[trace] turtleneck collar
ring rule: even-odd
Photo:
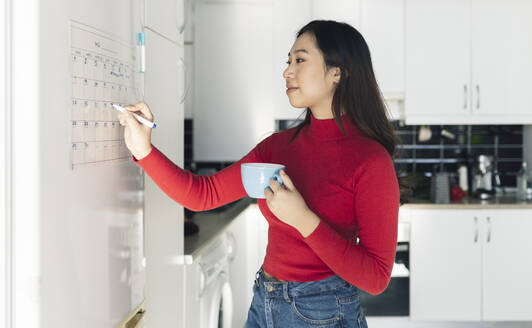
[[[359,130],[347,114],[342,115],[341,119],[344,129],[346,133],[346,136],[343,135],[334,118],[326,119],[318,119],[314,117],[311,112],[311,119],[310,123],[308,127],[308,133],[313,137],[323,140],[330,140],[341,139],[352,136],[356,135],[360,135],[361,132]]]

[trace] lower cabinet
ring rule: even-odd
[[[410,315],[412,320],[479,321],[532,321],[532,285],[530,281],[532,274],[532,243],[529,238],[532,231],[532,209],[416,209],[411,211],[410,259]]]
[[[229,267],[229,275],[233,298],[233,327],[240,328],[244,327],[247,318],[247,314],[253,297],[253,286],[256,274],[263,262],[267,240],[267,223],[260,210],[257,204],[253,203],[236,217],[226,229],[235,242],[235,250],[234,255]]]

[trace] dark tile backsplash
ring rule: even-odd
[[[397,169],[406,172],[432,172],[437,171],[456,172],[459,164],[465,164],[472,168],[475,158],[480,154],[494,155],[494,165],[501,173],[501,183],[506,186],[512,187],[516,185],[516,174],[523,159],[523,125],[431,125],[432,138],[425,142],[419,142],[418,136],[420,125],[400,125],[398,121],[393,121],[394,125],[404,144],[398,146],[398,154],[394,160]],[[451,139],[442,135],[443,130],[451,132],[456,138]]]
[[[419,142],[418,137],[420,125],[401,125],[399,121],[393,121],[395,127],[404,144],[398,146],[398,154],[394,159],[396,170],[406,173],[417,172],[432,172],[437,171],[456,172],[459,164],[464,163],[472,167],[474,160],[478,154],[494,155],[495,166],[501,173],[501,181],[503,185],[512,187],[516,185],[516,174],[523,159],[523,125],[429,125],[432,132],[432,138],[425,142]],[[230,165],[235,162],[193,162],[192,137],[193,119],[185,119],[185,150],[184,165],[186,169],[199,174],[208,174],[216,172]],[[292,127],[299,123],[299,120],[277,120],[277,131]],[[441,135],[444,130],[450,132],[455,136],[454,140]]]

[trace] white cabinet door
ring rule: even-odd
[[[532,274],[532,245],[530,241],[530,233],[532,229],[532,210],[493,210],[483,212],[480,219],[484,222],[483,255],[482,259],[483,267],[483,291],[482,295],[483,305],[483,321],[532,321],[532,285],[530,281]]]
[[[477,321],[481,319],[480,297],[481,289],[481,238],[480,221],[474,219],[474,212],[465,210],[417,210],[411,212],[410,269],[410,318],[416,320]]]
[[[235,254],[230,264],[229,274],[233,297],[233,327],[244,327],[247,318],[247,314],[253,297],[253,286],[256,274],[263,262],[267,241],[267,224],[265,219],[256,203],[252,203],[232,221],[226,230],[235,242]]]
[[[144,25],[149,28],[182,45],[184,41],[184,26],[185,22],[184,7],[184,0],[145,0],[145,18]]]
[[[385,97],[391,96],[394,98],[404,98],[404,36],[404,2],[395,0],[362,0],[360,30],[368,45],[371,54],[372,62],[379,86]]]
[[[524,0],[510,0],[503,3],[495,0],[472,0],[472,7],[472,110],[475,116],[475,123],[525,124],[532,123],[532,92],[530,92],[530,78],[532,74],[532,18],[532,1]]]
[[[347,23],[358,29],[360,22],[360,6],[361,0],[336,0],[332,3],[328,0],[311,0],[312,10],[312,19],[327,20],[334,20]]]
[[[256,226],[249,214],[249,206],[235,218],[230,224],[226,230],[229,234],[230,238],[234,238],[235,246],[235,252],[229,268],[229,278],[232,291],[233,305],[233,310],[232,321],[234,327],[244,327],[252,298],[252,289],[255,277],[255,273],[258,269],[255,264],[255,259],[257,255],[255,248],[250,248],[248,244],[252,241],[257,241],[257,231]]]
[[[184,253],[184,207],[171,199],[145,174],[145,251],[148,265],[146,271],[146,300],[150,315],[146,315],[147,326],[154,327],[172,326],[177,327],[183,326],[184,288],[184,271],[182,267],[173,264],[168,260]],[[145,99],[153,113],[157,126],[152,135],[152,143],[177,165],[183,168],[184,154],[184,133],[183,104],[179,104],[179,96],[184,82],[182,68],[179,60],[183,55],[183,48],[174,44],[157,34],[146,30],[146,62],[145,85]]]
[[[407,124],[429,124],[444,121],[450,124],[454,121],[462,121],[470,115],[470,81],[471,77],[470,64],[470,19],[471,11],[469,1],[457,0],[444,1],[436,0],[406,0],[405,22],[406,26],[406,61],[405,112]]]
[[[390,119],[404,119],[405,67],[405,58],[404,54],[405,44],[405,26],[404,15],[405,5],[404,1],[390,0],[362,0],[360,7],[361,12],[360,19],[360,30],[368,45],[371,55],[373,67],[379,87],[387,103]]]
[[[287,55],[296,39],[296,34],[298,30],[312,20],[312,5],[310,0],[275,0],[273,6],[273,24],[272,28],[273,40],[273,65],[272,74],[273,88],[272,90],[274,118],[278,120],[282,119],[293,120],[298,118],[304,110],[304,108],[296,108],[291,105],[286,94],[286,81],[282,75],[287,66],[286,61],[289,59]]]
[[[196,2],[195,30],[194,89],[194,119],[193,142],[195,161],[234,161],[239,159],[252,149],[260,141],[275,131],[274,116],[272,110],[272,30],[273,26],[272,11],[273,1],[261,1],[219,2],[203,0]]]

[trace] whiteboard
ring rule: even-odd
[[[137,64],[134,57],[135,36],[141,29],[140,0],[92,1],[68,0],[32,1],[13,1],[13,105],[11,111],[13,118],[13,221],[13,250],[15,281],[14,315],[17,327],[81,327],[115,327],[133,312],[145,300],[144,207],[144,178],[139,167],[131,161],[126,148],[118,146],[118,152],[93,152],[87,161],[74,165],[72,147],[72,124],[73,76],[72,55],[81,45],[79,41],[96,41],[114,51],[119,67],[128,65],[133,73]],[[133,91],[118,95],[118,99],[96,95],[89,100],[101,103],[108,101],[130,102],[141,96]],[[95,135],[88,139],[84,135],[75,142],[120,145],[120,137],[100,140]],[[84,56],[105,60],[106,49],[97,49],[93,42],[93,47],[87,47]],[[114,82],[117,86],[138,88],[140,83],[133,78]],[[105,116],[102,110],[91,122],[113,122],[115,118]],[[97,79],[84,71],[80,77]]]

